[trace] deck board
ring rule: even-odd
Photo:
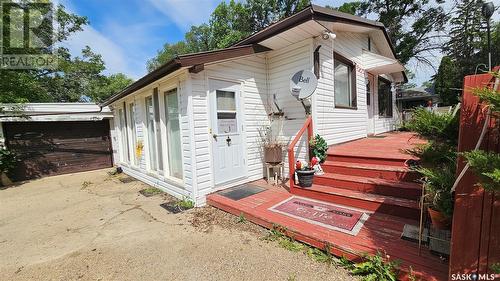
[[[215,193],[208,196],[208,204],[236,215],[244,214],[248,220],[268,228],[278,225],[285,227],[289,233],[297,240],[304,242],[316,247],[323,248],[327,244],[332,246],[332,253],[339,256],[343,255],[352,260],[358,260],[364,254],[374,254],[378,251],[384,252],[393,259],[401,260],[405,269],[411,266],[415,273],[422,276],[423,280],[447,280],[448,266],[437,257],[430,254],[426,248],[422,248],[422,256],[418,254],[417,244],[400,239],[404,223],[417,224],[417,222],[410,219],[406,219],[378,213],[373,213],[357,235],[355,236],[332,230],[268,210],[272,206],[292,196],[285,190],[275,188],[235,201]]]

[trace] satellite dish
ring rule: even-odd
[[[315,75],[312,71],[308,70],[302,70],[295,73],[292,77],[290,81],[290,89],[291,93],[296,99],[301,101],[309,97],[313,94],[316,89],[317,85],[317,79]]]

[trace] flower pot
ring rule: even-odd
[[[1,172],[0,175],[0,186],[8,186],[13,184],[13,183],[10,179],[5,172]]]
[[[312,185],[315,171],[313,170],[298,170],[296,171],[297,175],[300,188],[301,187],[311,187]]]
[[[441,212],[434,210],[429,207],[428,210],[429,215],[431,219],[432,224],[435,228],[440,229],[449,229],[450,227],[451,222],[449,218],[445,217]]]
[[[282,146],[278,146],[280,145],[276,146],[264,146],[264,161],[267,163],[281,163],[283,158],[283,154],[282,156],[283,151]]]

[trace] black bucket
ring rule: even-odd
[[[313,180],[315,171],[313,170],[309,170],[301,171],[303,170],[298,170],[296,171],[298,178],[300,188],[301,187],[311,187],[313,183]]]

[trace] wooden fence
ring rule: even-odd
[[[450,280],[453,274],[492,274],[491,266],[500,262],[500,193],[492,194],[477,186],[477,177],[469,170],[462,179],[456,189],[452,233],[450,264]],[[458,150],[461,152],[473,150],[479,138],[486,116],[485,108],[471,92],[472,88],[486,86],[494,81],[492,75],[488,74],[465,76],[464,83],[463,100],[460,119],[460,129]],[[498,120],[491,118],[488,131],[481,145],[482,150],[500,152],[500,135],[498,126],[494,126]],[[465,165],[464,159],[460,157],[457,169],[457,175],[461,172]],[[491,280],[489,279],[477,279],[481,280]]]

